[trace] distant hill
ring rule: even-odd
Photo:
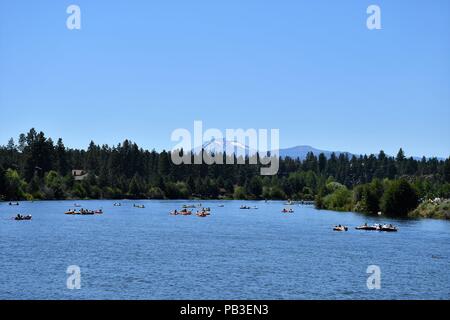
[[[298,158],[302,160],[306,158],[307,154],[311,152],[316,156],[319,156],[321,152],[322,153],[328,158],[330,157],[333,152],[334,152],[337,157],[341,154],[347,154],[351,158],[352,154],[348,152],[338,151],[333,151],[323,150],[317,149],[311,146],[306,145],[302,145],[302,146],[291,147],[291,148],[280,149],[279,154],[280,152],[280,157],[284,158],[288,156],[292,158]]]
[[[218,153],[224,151],[226,151],[228,155],[233,153],[238,154],[252,155],[256,153],[256,150],[250,148],[246,145],[235,141],[230,141],[225,139],[217,140],[213,139],[203,144],[202,148],[200,147],[193,149],[194,153],[199,153],[203,147],[203,149],[213,153]],[[342,154],[346,154],[350,158],[354,155],[359,157],[359,154],[356,154],[345,151],[338,151],[324,150],[318,149],[308,145],[294,146],[296,147],[284,148],[279,150],[279,154],[281,158],[289,157],[294,159],[299,158],[300,160],[304,160],[309,152],[312,152],[315,156],[319,156],[322,152],[328,159],[333,152],[337,157]],[[416,160],[421,160],[423,157],[412,156]],[[444,160],[446,159],[438,157],[437,160]],[[377,155],[378,151],[373,154]]]
[[[298,158],[302,160],[306,158],[306,155],[311,151],[316,157],[322,152],[328,159],[333,152],[334,152],[337,157],[341,154],[346,154],[350,159],[354,155],[357,157],[361,156],[358,154],[342,151],[334,151],[323,150],[317,149],[311,146],[305,145],[301,146],[292,147],[290,148],[280,149],[280,157],[284,158],[288,156],[292,158]],[[423,157],[413,156],[413,159],[420,161]],[[445,158],[439,157],[435,157],[439,160],[445,160]],[[375,155],[378,155],[378,152],[374,152]],[[427,157],[427,159],[434,158],[432,157]],[[389,157],[393,155],[387,155]],[[409,156],[406,157],[409,158]]]

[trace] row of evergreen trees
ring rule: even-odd
[[[450,197],[450,159],[440,160],[435,158],[418,160],[407,158],[401,148],[396,157],[387,156],[382,150],[378,155],[350,156],[343,154],[338,155],[333,154],[328,158],[321,154],[317,157],[311,153],[303,160],[287,158],[280,160],[280,169],[276,176],[259,176],[260,166],[247,164],[241,165],[174,165],[170,159],[170,153],[144,150],[128,140],[115,146],[99,145],[91,142],[86,150],[65,148],[61,138],[55,143],[42,132],[32,129],[26,134],[21,134],[17,143],[11,138],[6,146],[0,147],[0,197],[6,200],[33,199],[100,198],[167,198],[171,199],[199,197],[204,198],[269,199],[294,199],[312,200],[319,196],[320,200],[337,190],[330,190],[330,183],[337,183],[349,190],[377,181],[402,179],[411,184],[419,197]],[[71,173],[71,169],[83,169],[89,173],[88,178],[82,181],[74,181]]]

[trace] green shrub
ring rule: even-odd
[[[381,208],[383,213],[387,215],[396,216],[407,216],[408,213],[416,208],[418,204],[418,197],[416,192],[409,182],[403,179],[402,179],[391,182],[387,188],[381,200]]]

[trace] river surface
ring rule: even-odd
[[[293,214],[282,214],[283,202],[245,201],[201,201],[203,206],[211,208],[212,214],[204,219],[196,216],[170,216],[168,212],[192,201],[139,201],[123,200],[121,208],[113,206],[114,201],[91,201],[76,201],[88,209],[103,209],[105,214],[92,216],[64,215],[65,210],[73,208],[74,201],[21,202],[19,206],[10,206],[6,203],[0,203],[0,299],[450,299],[450,222],[434,220],[393,220],[381,217],[369,217],[359,214],[316,210],[312,206],[295,205]],[[373,223],[388,222],[398,226],[399,232],[358,231],[353,228],[366,222]],[[367,279],[377,275],[367,273],[367,268],[372,265],[378,266],[380,271],[380,288],[368,290]],[[75,275],[66,273],[70,265],[80,266],[80,289],[68,289]],[[32,221],[16,221],[11,218],[17,213],[32,214]],[[336,224],[349,225],[349,232],[333,232],[332,227]],[[251,210],[239,210],[241,204],[259,207]],[[146,205],[144,209],[134,208],[133,203]]]

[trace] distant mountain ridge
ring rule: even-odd
[[[300,160],[304,160],[309,152],[312,152],[315,156],[319,156],[322,152],[327,158],[330,158],[333,152],[338,158],[342,154],[346,155],[350,158],[353,156],[359,157],[361,154],[352,153],[345,151],[333,151],[317,149],[311,146],[305,145],[300,145],[302,146],[297,146],[289,148],[280,149],[279,151],[280,157],[284,158],[288,156],[294,159],[299,158]],[[412,155],[412,159],[420,161],[423,157],[413,156]],[[445,160],[445,158],[439,157],[425,157],[428,159],[432,158],[436,158],[439,160]],[[392,157],[393,155],[386,154],[387,157]],[[373,153],[378,156],[378,151],[377,153]],[[405,157],[409,158],[410,156]]]
[[[203,144],[201,149],[200,147],[193,149],[193,153],[199,153],[203,147],[204,150],[213,153],[219,153],[224,151],[228,154],[244,154],[248,156],[254,155],[257,151],[237,141],[229,141],[224,138],[219,140],[213,139]],[[350,158],[354,156],[360,157],[360,154],[351,153],[346,151],[334,151],[318,149],[308,145],[300,145],[292,147],[279,149],[279,157],[284,158],[289,157],[294,159],[299,158],[300,160],[304,160],[308,153],[312,153],[316,156],[318,156],[322,153],[328,158],[330,158],[333,152],[338,157],[342,154],[346,155]],[[413,159],[421,161],[422,157],[413,156]],[[445,160],[443,157],[435,157],[439,160]],[[379,153],[373,153],[377,155]],[[393,155],[387,155],[388,157]]]
[[[350,153],[342,151],[333,151],[323,150],[317,149],[311,146],[305,145],[300,145],[302,146],[297,146],[289,148],[281,149],[279,151],[279,155],[283,158],[287,157],[294,158],[298,158],[302,160],[306,158],[307,154],[312,152],[316,157],[322,153],[328,158],[330,158],[332,153],[335,153],[336,156],[339,156],[341,154],[345,154],[349,156],[350,157],[354,155]]]
[[[280,149],[280,157],[284,158],[288,156],[292,158],[298,158],[304,160],[309,152],[312,152],[316,157],[322,153],[329,159],[333,152],[338,158],[342,154],[346,155],[350,158],[353,156],[359,157],[362,154],[357,154],[344,151],[333,151],[323,150],[317,149],[310,146],[305,145],[301,146],[298,146],[284,149]],[[415,160],[419,161],[424,157],[415,156],[411,156]],[[425,157],[428,159],[435,158],[439,160],[446,160],[442,157]],[[393,155],[386,154],[387,157],[392,157]],[[410,156],[406,156],[406,158],[410,158]],[[378,155],[378,152],[373,154]]]
[[[251,148],[246,145],[241,143],[237,141],[232,141],[224,139],[217,140],[219,139],[212,139],[204,143],[201,148],[199,147],[193,149],[193,153],[199,153],[203,149],[208,152],[217,154],[224,151],[228,154],[244,154],[248,156],[256,154],[257,150]],[[352,154],[348,152],[323,150],[317,149],[311,146],[303,145],[289,148],[280,149],[279,152],[280,157],[285,158],[285,157],[298,158],[302,160],[306,158],[307,154],[311,152],[317,156],[322,152],[328,159],[334,151],[336,156],[338,156],[341,154],[347,154],[350,158]]]

